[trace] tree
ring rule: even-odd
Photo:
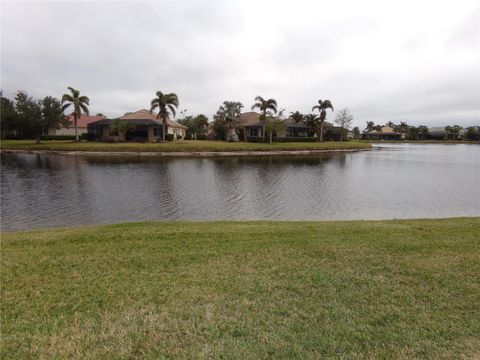
[[[263,97],[259,96],[258,95],[255,99],[256,103],[252,106],[252,110],[257,109],[258,107],[261,112],[260,120],[263,121],[266,119],[267,113],[269,110],[276,115],[277,111],[277,104],[276,100],[272,99],[265,100]]]
[[[388,121],[386,124],[386,126],[393,128],[395,128],[396,125],[391,121]]]
[[[306,114],[308,115],[304,115],[303,124],[311,128],[313,132],[317,134],[319,140],[320,142],[320,130],[319,132],[320,124],[320,117],[314,114]]]
[[[215,122],[223,123],[226,129],[226,136],[228,141],[239,141],[235,131],[239,125],[239,121],[241,113],[243,106],[240,102],[230,101],[224,101],[222,105],[219,108],[214,118]]]
[[[165,94],[161,91],[157,91],[155,98],[151,100],[151,112],[158,108],[157,119],[162,119],[162,140],[165,141],[167,130],[168,132],[168,119],[171,113],[173,118],[179,105],[178,96],[174,93]]]
[[[15,109],[14,102],[9,99],[5,97],[1,96],[0,99],[1,103],[0,104],[0,114],[1,114],[0,118],[1,122],[0,124],[1,134],[1,138],[4,139],[11,135],[16,134],[18,130],[17,120],[18,116]]]
[[[294,112],[292,112],[291,111],[290,116],[297,124],[303,121],[303,114],[302,114],[298,111]]]
[[[41,110],[41,130],[44,135],[48,135],[50,129],[58,129],[62,126],[66,126],[68,122],[64,116],[61,104],[59,100],[51,96],[47,96],[40,102]]]
[[[458,125],[453,125],[455,126],[446,126],[445,129],[445,134],[446,138],[452,140],[456,140],[459,138],[459,134],[462,129],[462,127]]]
[[[75,136],[77,142],[79,140],[77,128],[77,121],[81,116],[83,110],[84,115],[89,115],[89,109],[88,111],[89,102],[89,98],[86,96],[80,96],[80,91],[71,87],[66,88],[72,93],[70,94],[65,94],[62,96],[61,103],[62,104],[61,108],[62,112],[66,110],[69,106],[73,104],[73,110],[72,114],[74,118],[74,122]]]
[[[420,131],[419,128],[412,126],[411,125],[408,129],[408,138],[411,140],[418,140],[419,138]]]
[[[34,136],[37,144],[40,143],[40,137],[42,130],[42,120],[41,122],[42,115],[40,102],[36,101],[25,92],[19,91],[16,95],[15,100],[15,104],[16,112],[18,116],[19,123],[23,131],[23,136]]]
[[[394,128],[395,130],[396,131],[402,133],[408,133],[409,126],[408,125],[406,122],[400,122],[400,124]]]
[[[283,109],[275,116],[267,115],[265,121],[265,133],[268,134],[269,138],[269,143],[271,144],[272,142],[273,134],[277,134],[277,137],[282,135],[286,130],[286,125],[283,118],[284,109]]]
[[[372,121],[368,121],[367,120],[366,125],[365,131],[370,131],[374,130],[375,126],[375,123]]]
[[[476,141],[480,141],[480,127],[476,126],[471,126],[466,128],[465,139],[468,140]]]
[[[358,127],[354,127],[352,130],[354,139],[356,139],[356,140],[360,139],[360,129]]]
[[[381,139],[382,127],[381,125],[376,125],[373,130],[375,130],[376,131],[378,135],[378,139]]]
[[[419,137],[419,138],[423,140],[427,139],[429,131],[427,126],[421,125],[418,127]]]
[[[334,109],[333,106],[330,100],[318,100],[318,105],[315,105],[312,109],[313,112],[317,108],[320,114],[319,120],[320,124],[320,132],[319,141],[323,141],[323,124],[326,118],[326,110],[330,108],[333,113]]]
[[[340,141],[342,142],[343,141],[343,137],[344,129],[348,130],[350,127],[353,120],[353,117],[350,112],[348,108],[343,108],[338,112],[334,121],[341,129]]]
[[[121,136],[121,134],[125,135],[126,137],[126,133],[130,130],[134,128],[133,124],[127,121],[120,119],[114,119],[109,127],[109,134],[112,136]]]
[[[179,123],[187,127],[187,139],[197,139],[198,136],[204,136],[206,132],[208,125],[208,119],[205,115],[201,114],[195,117],[191,116],[186,116],[185,118],[178,120]]]

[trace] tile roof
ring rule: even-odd
[[[157,119],[157,113],[144,109],[134,112],[128,113],[121,117],[119,117],[119,119],[126,120],[151,120],[157,123],[161,124],[162,120],[161,119]],[[187,127],[169,118],[167,121],[168,126],[172,127],[179,128],[187,129]]]
[[[82,114],[78,120],[77,118],[77,127],[80,128],[86,128],[88,124],[100,120],[105,119],[106,117],[102,115],[97,115],[93,116],[85,115]],[[72,123],[69,127],[73,127],[74,125],[74,118],[72,114],[66,116],[66,119]]]

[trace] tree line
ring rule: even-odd
[[[430,131],[428,127],[424,125],[415,126],[409,125],[405,122],[400,122],[398,125],[391,121],[382,126],[374,123],[373,121],[367,121],[364,132],[375,131],[380,135],[384,126],[387,126],[391,128],[396,132],[404,134],[406,140],[426,140],[430,138]],[[449,125],[444,127],[444,140],[459,140],[480,141],[480,126],[472,126],[464,128],[458,125]],[[357,128],[358,136],[362,136]]]

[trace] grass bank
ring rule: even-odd
[[[40,144],[35,144],[34,140],[3,140],[1,143],[1,150],[39,150],[62,151],[83,151],[106,152],[224,152],[247,151],[285,151],[308,150],[329,150],[352,149],[365,149],[371,147],[370,143],[353,141],[345,142],[307,142],[275,143],[271,144],[263,143],[234,142],[218,141],[205,141],[193,140],[177,141],[165,143],[137,143],[133,142],[115,143],[84,141],[79,142],[69,141],[44,141]]]
[[[436,220],[342,222],[154,222],[2,234],[1,278],[2,358],[103,358],[107,357],[130,358],[313,358],[326,357],[371,358],[471,358],[480,356],[480,217]]]

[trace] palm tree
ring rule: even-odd
[[[61,101],[62,105],[61,110],[62,112],[68,108],[69,106],[73,104],[73,110],[72,114],[74,118],[74,123],[75,135],[76,141],[79,141],[77,126],[77,121],[80,117],[83,111],[84,115],[89,115],[88,104],[89,106],[89,98],[86,96],[80,96],[80,91],[72,88],[71,86],[66,89],[70,90],[71,94],[63,94]]]
[[[393,128],[395,128],[395,126],[394,122],[390,121],[389,120],[386,124],[386,126]]]
[[[380,125],[376,125],[374,128],[374,129],[378,134],[378,138],[380,141],[382,130],[382,126]]]
[[[237,141],[235,130],[238,127],[241,113],[243,106],[240,102],[230,101],[224,101],[217,112],[214,118],[216,122],[224,123],[227,130],[227,141]]]
[[[318,100],[318,105],[314,106],[312,109],[313,112],[316,109],[318,109],[320,114],[320,119],[319,117],[320,125],[320,138],[319,136],[320,141],[323,141],[323,124],[326,118],[326,111],[329,107],[333,112],[334,110],[333,106],[330,100]]]
[[[255,99],[256,103],[252,106],[252,110],[253,110],[258,107],[262,114],[260,118],[260,119],[263,123],[266,119],[267,113],[270,109],[275,115],[277,112],[277,104],[276,100],[272,99],[265,100],[263,97],[259,96],[258,95]]]
[[[306,114],[308,115],[304,115],[303,120],[304,125],[305,125],[311,128],[319,137],[320,135],[319,131],[320,123],[320,117],[314,114]],[[320,136],[319,138],[320,141]]]
[[[299,123],[303,121],[304,116],[298,111],[294,112],[292,112],[290,113],[290,117],[296,122],[294,123]]]
[[[164,142],[166,137],[166,133],[168,130],[168,125],[167,121],[171,112],[173,118],[175,115],[175,111],[179,104],[178,98],[175,93],[165,94],[157,90],[155,98],[151,100],[151,107],[150,111],[153,112],[157,107],[159,110],[157,115],[157,119],[162,118],[162,139]]]
[[[370,131],[374,129],[375,125],[376,124],[372,121],[367,121],[366,123],[366,127],[365,131]]]

